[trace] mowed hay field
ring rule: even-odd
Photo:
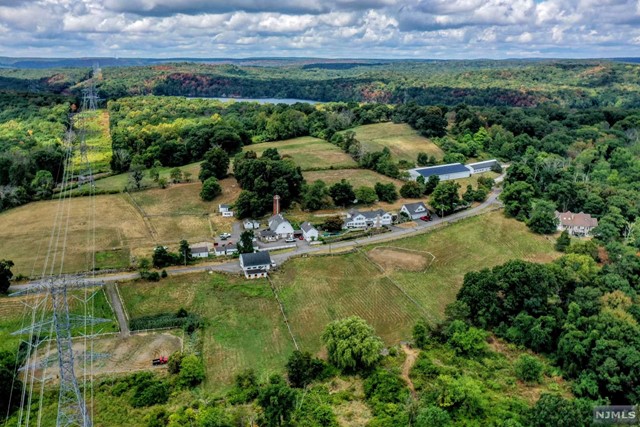
[[[387,146],[396,160],[405,160],[415,163],[419,152],[423,152],[435,156],[438,160],[443,158],[444,152],[436,145],[428,139],[420,135],[407,124],[397,124],[389,122],[361,126],[351,129],[355,134],[356,139],[361,142],[363,148],[368,152],[375,151],[380,151]]]
[[[221,181],[223,194],[211,202],[202,202],[199,197],[201,182],[173,185],[165,189],[151,189],[129,194],[99,195],[94,198],[80,197],[65,199],[65,212],[71,212],[66,243],[63,235],[54,242],[52,253],[57,250],[56,273],[59,266],[62,248],[66,246],[63,272],[76,272],[90,270],[93,234],[91,233],[93,212],[95,212],[95,246],[97,267],[102,269],[127,267],[130,256],[149,256],[157,243],[176,247],[181,238],[193,242],[210,239],[213,235],[231,230],[233,218],[223,218],[217,213],[218,203],[231,203],[240,191],[235,179],[229,178]],[[59,204],[57,200],[32,203],[0,214],[0,258],[12,259],[15,264],[14,273],[35,276],[42,274],[49,246],[51,235]],[[51,267],[51,255],[47,264]]]
[[[378,251],[382,248],[392,251],[394,247],[413,251],[430,253],[436,258],[425,272],[416,272],[409,269],[395,268],[386,270],[390,278],[400,285],[408,294],[422,305],[430,315],[431,320],[442,319],[446,305],[454,301],[463,281],[465,273],[495,266],[512,259],[521,259],[534,262],[548,262],[561,255],[554,250],[555,239],[532,233],[524,224],[513,219],[505,218],[500,210],[460,221],[443,228],[421,235],[377,245],[368,250]],[[425,253],[425,257],[430,263],[432,257]]]
[[[419,308],[408,299],[361,253],[347,255],[300,258],[286,262],[271,278],[278,289],[294,334],[302,349],[317,353],[322,349],[321,335],[326,325],[331,321],[353,315],[357,315],[367,320],[388,345],[410,338],[412,326],[421,314]]]
[[[398,192],[403,183],[403,181],[385,176],[374,171],[366,169],[343,169],[339,170],[305,171],[303,175],[307,183],[312,183],[317,180],[322,180],[329,186],[338,182],[344,179],[351,183],[354,188],[364,186],[373,187],[377,182],[384,183],[392,183],[396,185]]]
[[[266,280],[246,280],[237,276],[229,276],[218,274],[199,273],[190,275],[170,276],[158,283],[132,282],[120,285],[120,290],[131,318],[167,312],[175,312],[182,307],[205,318],[205,327],[203,331],[203,355],[207,373],[206,388],[212,391],[220,391],[230,386],[235,375],[244,369],[253,368],[265,379],[269,373],[282,372],[287,359],[294,348],[276,301]]]
[[[296,164],[303,170],[319,170],[333,168],[340,169],[357,167],[356,163],[349,155],[345,153],[338,147],[324,140],[312,137],[301,137],[293,139],[255,144],[244,147],[243,151],[255,151],[259,157],[267,148],[276,148],[281,155],[291,157]]]
[[[46,201],[33,203],[0,213],[0,258],[12,259],[15,264],[14,273],[35,276],[42,274],[45,263],[51,268],[54,253],[58,254],[55,260],[56,273],[59,268],[63,248],[65,248],[64,265],[63,272],[86,271],[91,265],[90,255],[92,250],[93,233],[90,233],[95,212],[95,251],[103,251],[127,247],[153,247],[153,239],[149,232],[141,215],[127,199],[125,195],[106,195],[93,198],[81,197],[68,199],[65,203],[65,213],[68,208],[71,213],[67,235],[55,240],[48,261],[46,263],[51,235],[59,205],[59,201]]]

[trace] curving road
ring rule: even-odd
[[[473,208],[456,213],[444,218],[437,218],[429,222],[418,221],[417,227],[409,228],[391,227],[391,232],[369,237],[339,242],[327,245],[323,245],[299,247],[291,251],[272,255],[272,259],[279,265],[292,257],[308,254],[337,250],[386,241],[390,241],[423,233],[442,224],[448,224],[462,219],[484,214],[488,208],[502,205],[498,198],[502,188],[494,188],[485,202]],[[175,267],[167,269],[168,275],[175,275],[206,271],[218,271],[230,273],[241,273],[242,271],[237,260],[220,263],[209,263],[183,267]],[[139,278],[139,274],[135,272],[127,272],[91,277],[81,279],[88,284],[102,284],[106,282],[126,281]],[[25,291],[40,285],[42,281],[34,281],[23,284],[11,285],[9,292]],[[501,182],[504,175],[496,178],[496,182]]]

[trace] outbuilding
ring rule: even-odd
[[[501,169],[499,162],[495,159],[494,159],[473,163],[466,165],[471,168],[473,174],[483,173],[486,172],[491,171],[495,169],[497,170]]]
[[[209,250],[207,246],[192,246],[191,248],[190,246],[191,254],[194,258],[207,258],[209,255]]]
[[[441,181],[460,179],[471,177],[472,169],[469,167],[460,163],[453,163],[451,164],[417,168],[408,170],[411,179],[416,180],[421,176],[426,180],[432,176],[438,176]]]

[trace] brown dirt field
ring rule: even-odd
[[[422,271],[428,266],[428,260],[423,256],[417,253],[413,253],[405,251],[381,247],[378,247],[368,252],[368,256],[375,262],[386,270],[396,270],[396,269],[412,271]]]
[[[169,333],[150,333],[148,334],[137,334],[124,338],[117,337],[99,338],[93,341],[93,352],[98,353],[107,353],[110,357],[103,359],[95,359],[93,369],[95,375],[122,373],[150,369],[160,369],[151,365],[152,359],[162,356],[168,356],[181,349],[183,339]],[[76,357],[75,372],[81,378],[84,374],[83,362]],[[46,371],[46,375],[56,378],[59,372],[57,365],[53,364]],[[79,339],[74,341],[74,352],[84,352],[84,343]],[[52,349],[49,353],[45,351],[39,356],[54,356],[58,353]]]
[[[417,226],[417,223],[414,221],[410,221],[403,223],[395,225],[400,228],[413,228]]]

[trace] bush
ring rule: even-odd
[[[230,403],[235,404],[244,404],[252,401],[259,395],[259,387],[257,378],[254,370],[248,369],[236,375],[234,382],[234,386],[228,395]]]
[[[429,341],[431,329],[425,320],[421,318],[416,324],[413,329],[413,337],[415,345],[420,349],[424,349],[427,345]]]
[[[415,426],[418,427],[446,427],[451,425],[451,419],[449,413],[443,409],[433,405],[425,408],[421,408],[418,413]]]
[[[470,327],[461,321],[457,320],[452,322],[449,328],[448,335],[449,337],[448,342],[455,352],[462,355],[471,356],[477,356],[483,354],[487,348],[486,340],[487,336],[487,332],[474,327]]]
[[[542,380],[543,364],[536,358],[526,354],[522,354],[515,363],[515,369],[517,378],[526,383],[538,383]]]
[[[326,368],[325,362],[320,359],[312,357],[312,355],[308,352],[294,351],[290,357],[286,366],[287,372],[287,376],[292,387],[302,388],[309,384],[314,380],[322,376]]]
[[[170,387],[166,382],[153,379],[151,379],[137,383],[130,401],[131,405],[135,408],[155,405],[165,403],[168,401],[170,393]]]
[[[198,357],[192,354],[190,354],[183,357],[180,365],[180,369],[178,383],[183,386],[189,387],[193,387],[199,384],[204,380],[205,376],[204,366]]]
[[[170,355],[170,356],[167,364],[168,372],[172,374],[178,374],[180,371],[182,361],[185,355],[181,352],[177,351]]]
[[[210,177],[205,180],[201,189],[200,196],[203,201],[210,201],[212,200],[222,193],[222,188],[218,181],[215,177]]]
[[[168,274],[166,270],[164,269],[163,269],[160,276],[162,277],[160,278],[164,278],[168,277]]]

